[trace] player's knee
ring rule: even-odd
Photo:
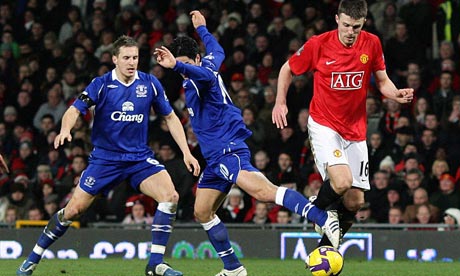
[[[335,180],[333,184],[334,188],[335,191],[339,194],[343,194],[352,187],[352,178],[345,177],[341,177],[341,178]]]
[[[64,218],[67,220],[74,220],[78,218],[84,213],[85,209],[85,208],[82,207],[77,205],[74,205],[70,206],[66,206],[64,213]]]
[[[161,198],[157,199],[155,199],[159,201],[160,202],[170,202],[176,204],[179,202],[179,194],[174,190],[172,191],[167,193],[163,195],[162,196]]]
[[[213,216],[212,212],[207,210],[196,208],[195,207],[194,214],[195,218],[201,223],[204,223],[209,221],[212,220]]]

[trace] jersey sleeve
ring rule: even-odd
[[[176,65],[173,70],[186,76],[191,79],[192,79],[196,82],[208,82],[214,78],[213,70],[212,69],[207,67],[208,62],[204,60],[203,61],[202,66],[198,66],[194,65],[186,64],[179,61],[176,62]]]
[[[297,51],[289,60],[289,65],[292,72],[296,75],[300,75],[306,72],[314,69],[313,66],[318,56],[318,52],[320,51],[317,41],[316,37],[312,37],[300,48]]]
[[[150,75],[149,74],[150,79],[150,83],[154,93],[152,104],[153,107],[156,113],[162,116],[165,116],[170,114],[173,110],[168,99],[164,89],[160,82],[154,77]]]
[[[209,61],[209,66],[212,66],[211,70],[218,71],[222,63],[225,58],[225,54],[223,49],[213,35],[209,32],[205,26],[200,26],[197,28],[197,32],[204,43],[206,50],[206,55],[202,59]]]
[[[92,80],[92,81],[79,96],[74,102],[72,105],[76,108],[84,115],[86,115],[88,109],[93,106],[98,104],[97,103],[99,98],[99,94],[105,86],[103,81],[101,77],[97,77]]]
[[[386,68],[382,46],[379,39],[378,38],[374,38],[374,54],[376,57],[376,59],[374,63],[373,64],[373,72],[384,70],[386,69]]]

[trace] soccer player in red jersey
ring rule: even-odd
[[[314,93],[310,106],[310,114],[308,126],[312,149],[315,157],[315,162],[323,178],[324,182],[314,203],[319,208],[337,209],[343,234],[351,227],[354,215],[364,203],[364,191],[370,189],[368,176],[369,172],[368,154],[366,144],[366,98],[371,76],[373,73],[378,88],[384,96],[404,104],[413,101],[413,89],[397,89],[386,73],[382,47],[377,36],[362,30],[367,14],[367,4],[365,0],[341,0],[335,20],[339,28],[311,38],[283,65],[279,73],[277,98],[272,114],[272,121],[279,129],[287,126],[286,116],[288,112],[286,101],[287,91],[292,79],[292,75],[300,75],[309,71],[314,72]],[[324,236],[319,245],[327,245],[328,241]]]

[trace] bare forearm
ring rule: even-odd
[[[391,80],[388,79],[387,81],[381,82],[378,83],[378,88],[383,95],[388,98],[395,100],[397,96],[397,94],[395,93],[398,89]]]
[[[80,114],[80,111],[74,107],[72,106],[68,108],[68,109],[64,114],[62,120],[61,129],[61,133],[64,132],[69,132],[69,134],[71,130],[74,126]]]
[[[191,154],[188,146],[184,130],[182,125],[180,121],[173,111],[171,114],[165,117],[168,127],[173,138],[181,150],[183,154]]]
[[[285,103],[288,89],[292,81],[292,76],[288,61],[282,67],[279,73],[277,88],[277,92],[276,101],[278,103]]]

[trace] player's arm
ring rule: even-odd
[[[164,117],[171,134],[175,141],[178,145],[182,152],[184,156],[184,161],[189,171],[193,173],[194,176],[198,176],[200,171],[200,167],[198,162],[192,155],[188,146],[184,130],[182,124],[177,116],[174,111]]]
[[[286,61],[280,70],[278,78],[277,91],[275,105],[272,112],[272,122],[279,128],[283,129],[287,124],[287,120],[286,116],[288,112],[288,108],[286,104],[286,99],[289,87],[292,81],[292,75],[289,63],[289,61]]]
[[[385,70],[379,70],[374,73],[376,79],[376,83],[379,90],[385,97],[395,100],[401,104],[410,103],[413,98],[413,94],[414,90],[411,88],[398,89],[391,80],[388,76]]]
[[[164,46],[159,47],[161,48],[156,48],[154,52],[158,63],[165,68],[169,68],[196,81],[204,81],[209,80],[213,78],[212,72],[204,67],[187,64],[176,60],[172,53]]]
[[[80,112],[77,108],[72,105],[67,110],[64,114],[62,120],[61,128],[60,132],[56,137],[54,141],[54,147],[57,148],[61,145],[63,145],[65,141],[71,142],[72,138],[70,131],[74,126],[80,114]]]
[[[225,54],[223,49],[213,35],[207,30],[205,17],[198,11],[194,11],[190,12],[192,18],[192,22],[194,27],[199,35],[202,41],[204,42],[206,50],[206,55],[211,54],[213,58],[209,60],[217,67],[213,69],[217,71],[220,67],[222,63],[225,58]]]

